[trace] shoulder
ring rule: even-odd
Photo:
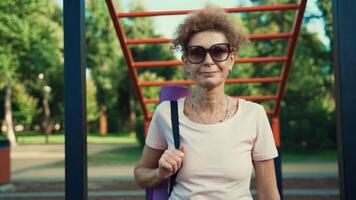
[[[163,102],[159,103],[155,110],[155,115],[159,116],[159,118],[165,118],[169,117],[171,112],[170,109],[170,101],[161,101]]]
[[[246,114],[251,114],[260,115],[264,113],[265,113],[264,107],[261,105],[257,103],[245,100],[246,99],[240,99],[239,104],[240,102],[240,105],[243,109]]]

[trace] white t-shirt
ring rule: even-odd
[[[204,125],[192,121],[184,115],[183,111],[185,98],[180,98],[178,102],[179,123],[181,144],[185,145],[185,155],[182,166],[177,176],[176,183],[169,199],[172,200],[205,200],[209,199],[220,200],[252,200],[250,189],[250,182],[253,165],[252,160],[258,161],[271,159],[278,156],[270,125],[265,110],[261,105],[241,99],[239,99],[239,106],[237,112],[230,118],[220,123]],[[164,150],[168,148],[174,148],[174,143],[171,124],[170,105],[170,101],[165,101],[158,105],[151,121],[146,140],[146,144],[152,148]]]

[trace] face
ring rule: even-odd
[[[211,31],[204,31],[195,34],[192,36],[188,45],[185,50],[183,57],[182,57],[185,69],[190,75],[192,79],[199,87],[206,88],[213,88],[222,85],[227,77],[229,73],[229,69],[233,66],[234,62],[234,52],[231,50],[226,38],[225,35],[219,32]]]

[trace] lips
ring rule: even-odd
[[[200,74],[214,74],[219,72],[200,72]]]
[[[219,72],[200,72],[200,74],[199,75],[206,78],[216,77],[218,73]]]

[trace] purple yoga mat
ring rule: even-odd
[[[171,86],[167,86],[161,87],[159,98],[160,98],[160,102],[168,100],[176,100],[183,97],[188,96],[190,96],[192,93],[191,89],[183,86],[177,85],[169,85]]]

